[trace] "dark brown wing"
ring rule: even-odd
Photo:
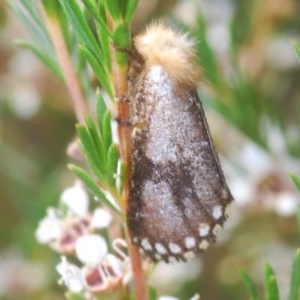
[[[146,256],[153,261],[162,260],[167,262],[177,260],[184,260],[207,248],[208,244],[214,241],[216,233],[222,226],[226,218],[226,211],[228,204],[233,200],[226,183],[215,151],[210,136],[202,107],[196,92],[182,91],[175,92],[167,75],[161,66],[153,66],[143,78],[132,104],[132,120],[133,126],[132,149],[132,158],[129,205],[127,215],[127,220],[133,243],[141,248]]]

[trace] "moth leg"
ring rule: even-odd
[[[123,110],[125,111],[129,110],[128,109],[129,98],[126,96],[117,96],[116,95],[115,100],[119,105],[119,106],[123,106]],[[130,126],[132,125],[131,121],[129,117],[128,118],[124,118],[121,116],[116,118],[115,117],[115,121],[119,124],[117,125],[124,126]]]
[[[119,124],[117,125],[124,126],[132,126],[132,124],[130,120],[130,119],[121,120],[120,118],[115,118],[115,121]]]
[[[128,96],[115,96],[115,99],[118,104],[125,103],[126,103],[126,104],[130,102]]]

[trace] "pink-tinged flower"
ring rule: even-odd
[[[97,265],[92,266],[87,266],[83,268],[83,275],[85,282],[86,287],[89,292],[96,293],[105,293],[113,290],[125,285],[130,281],[131,277],[131,268],[129,258],[125,252],[125,248],[127,251],[127,245],[125,241],[121,239],[117,239],[113,241],[112,245],[117,255],[108,254],[102,262]]]
[[[266,122],[267,141],[272,152],[271,154],[248,141],[243,147],[240,147],[239,151],[235,156],[236,163],[240,165],[242,172],[231,176],[229,180],[229,185],[236,201],[239,205],[252,204],[260,205],[266,209],[275,211],[279,216],[290,216],[295,214],[300,201],[299,196],[288,175],[290,172],[299,173],[299,161],[294,160],[288,154],[283,136],[280,131]]]
[[[55,208],[49,207],[47,210],[47,216],[40,221],[37,229],[35,233],[35,236],[38,242],[42,244],[46,244],[51,242],[58,238],[62,233],[62,222],[60,218],[58,217],[57,212]]]
[[[87,290],[93,293],[105,293],[117,288],[122,285],[122,277],[123,277],[121,264],[120,260],[113,255],[109,254],[102,262],[102,263],[93,267],[85,267],[83,270],[83,275],[85,283]]]
[[[61,276],[60,282],[64,284],[69,291],[76,292],[93,294],[97,294],[106,293],[118,288],[122,286],[122,279],[124,274],[122,272],[122,262],[115,256],[109,253],[102,262],[92,266],[85,266],[80,268],[73,264],[69,263],[65,257],[62,257],[62,261],[56,268]]]
[[[62,256],[64,257],[61,257],[61,262],[57,265],[56,269],[61,276],[61,283],[65,284],[68,290],[74,292],[80,292],[84,290],[84,281],[82,275],[81,269],[76,266],[76,265],[72,264],[67,261],[66,257]]]
[[[82,236],[76,243],[76,251],[77,257],[84,265],[80,267],[70,263],[63,256],[61,263],[56,267],[61,276],[61,282],[64,283],[69,291],[84,293],[84,294],[89,295],[106,293],[119,288],[128,283],[131,272],[131,269],[128,257],[123,250],[127,246],[125,241],[120,239],[113,242],[113,247],[116,251],[116,256],[107,252],[107,246],[105,240],[100,236],[93,234]]]
[[[130,281],[132,277],[132,271],[131,267],[130,260],[127,254],[128,250],[128,247],[126,241],[120,238],[118,238],[113,241],[112,245],[117,257],[121,262],[121,270],[123,275],[122,278],[122,282],[124,286],[128,284]]]
[[[60,200],[68,209],[71,212],[76,216],[83,217],[85,217],[88,213],[89,200],[88,195],[84,188],[83,188],[81,183],[77,181],[74,185],[68,188],[63,191],[60,197]]]
[[[90,266],[95,266],[101,263],[106,256],[108,251],[107,245],[105,240],[104,239],[104,238],[99,235],[93,234],[89,234],[80,237],[77,239],[75,247],[77,257],[82,263],[87,265]]]
[[[50,244],[51,248],[56,251],[63,254],[74,253],[77,240],[82,236],[87,234],[89,231],[89,227],[90,221],[89,217],[84,218],[76,217],[66,218],[62,223],[62,230],[60,236]]]
[[[54,208],[48,208],[46,217],[40,221],[37,229],[35,235],[38,242],[44,244],[49,244],[50,247],[57,252],[64,254],[69,253],[73,253],[75,249],[75,244],[78,238],[84,235],[89,232],[90,219],[89,216],[84,218],[73,216],[73,215],[62,218],[58,210]]]
[[[76,243],[79,238],[97,230],[107,228],[110,224],[112,220],[112,216],[107,210],[100,208],[94,210],[92,215],[88,210],[88,198],[87,194],[80,183],[76,183],[71,187],[67,188],[62,194],[60,200],[63,205],[63,209],[48,208],[46,217],[41,220],[35,233],[38,243],[47,244],[54,250],[62,254],[70,254],[74,253]]]
[[[91,222],[91,227],[97,229],[101,229],[109,227],[112,221],[112,217],[110,213],[106,210],[101,208],[98,208],[94,210],[94,211]]]

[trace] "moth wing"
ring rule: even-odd
[[[132,137],[132,157],[129,204],[127,214],[127,220],[133,243],[140,247],[146,256],[153,261],[162,260],[168,261],[179,260],[184,260],[207,248],[208,244],[214,241],[216,232],[222,227],[226,217],[226,209],[232,198],[224,178],[217,155],[214,149],[210,136],[202,107],[195,90],[175,90],[167,74],[160,65],[152,67],[145,75],[138,86],[136,96],[132,101],[132,122],[134,127]]]

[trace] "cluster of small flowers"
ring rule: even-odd
[[[103,208],[89,209],[89,198],[87,193],[80,182],[76,182],[73,186],[69,187],[63,191],[61,195],[59,208],[48,207],[46,216],[40,221],[35,234],[36,238],[39,243],[49,245],[53,250],[61,255],[61,260],[56,269],[60,276],[59,283],[64,284],[69,292],[81,294],[85,299],[94,300],[97,294],[106,293],[119,289],[128,284],[132,278],[130,261],[127,252],[127,245],[124,239],[118,238],[110,241],[108,229],[112,227],[114,221],[109,211]],[[158,297],[158,300],[180,300],[166,295]],[[195,295],[189,300],[200,300],[199,295]]]
[[[263,123],[263,127],[265,128],[266,142],[271,153],[261,148],[255,144],[249,141],[244,142],[243,147],[239,146],[234,153],[234,159],[236,164],[241,166],[240,170],[235,169],[226,164],[229,181],[229,185],[236,201],[239,206],[257,204],[267,210],[271,210],[282,217],[289,217],[296,214],[299,203],[299,197],[297,191],[288,175],[289,173],[300,174],[299,161],[291,156],[288,151],[285,139],[279,128],[266,119]]]
[[[126,253],[127,246],[125,241],[117,238],[111,242],[111,247],[115,254],[109,253],[108,248],[109,238],[105,239],[99,233],[100,230],[105,236],[108,236],[107,231],[113,220],[110,212],[102,208],[98,208],[91,212],[89,210],[89,198],[86,192],[80,183],[76,182],[73,186],[68,188],[61,194],[60,203],[60,208],[56,208],[52,207],[48,208],[46,217],[41,220],[36,231],[36,238],[40,244],[47,244],[55,251],[61,254],[61,262],[55,267],[61,277],[60,282],[64,284],[70,292],[80,293],[86,296],[87,299],[93,299],[93,294],[107,292],[116,289],[130,280],[131,274],[129,259]],[[68,260],[67,257],[81,262],[81,266],[76,265]]]

